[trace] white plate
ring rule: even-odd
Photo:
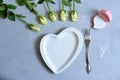
[[[73,28],[67,28],[57,35],[51,34],[49,34],[43,37],[40,43],[40,47],[41,55],[43,59],[47,65],[53,72],[57,74],[58,73],[62,72],[64,70],[76,59],[80,52],[83,44],[83,36],[81,32],[77,29]]]

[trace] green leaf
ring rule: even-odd
[[[17,7],[16,6],[12,4],[8,4],[7,7],[9,9],[16,9]]]
[[[75,0],[76,3],[81,3],[81,0]]]
[[[23,6],[25,4],[25,0],[17,0],[16,2],[21,6]]]
[[[42,4],[45,0],[39,0],[38,3],[38,4]]]
[[[71,2],[73,0],[68,0],[68,2]]]
[[[31,2],[31,4],[33,7],[34,9],[37,5],[33,2]]]
[[[70,2],[68,0],[64,0],[63,3],[63,4],[67,6],[71,6]]]
[[[0,0],[0,4],[3,3],[3,0]]]
[[[0,11],[0,17],[2,18],[6,18],[7,16],[7,11]]]
[[[55,4],[55,2],[53,1],[50,3]]]
[[[5,5],[0,5],[0,11],[4,11],[6,9]]]
[[[36,6],[36,4],[34,2],[26,1],[26,4],[27,6],[30,10],[31,12]]]
[[[8,11],[8,17],[10,20],[15,21],[15,15],[12,11]]]
[[[27,16],[23,16],[22,14],[16,14],[16,16],[21,18],[25,18]]]
[[[53,4],[54,4],[56,3],[52,0],[45,0]]]

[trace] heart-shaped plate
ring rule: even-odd
[[[52,34],[48,34],[41,39],[40,46],[41,55],[43,59],[47,65],[53,72],[57,74],[58,73],[62,72],[64,70],[76,59],[80,52],[83,45],[83,36],[81,32],[77,29],[73,28],[68,28],[66,29],[65,29],[60,33],[57,35]]]

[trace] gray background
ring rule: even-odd
[[[120,48],[120,42],[119,44],[120,38],[119,34],[120,30],[120,24],[119,20],[120,16],[120,5],[119,7],[120,0],[82,0],[82,4],[77,4],[76,7],[79,14],[79,18],[78,22],[72,22],[68,20],[64,22],[59,21],[59,20],[55,22],[51,22],[49,21],[48,25],[43,26],[39,26],[41,27],[41,32],[35,32],[31,31],[22,23],[17,20],[15,21],[17,22],[13,22],[7,19],[3,20],[4,19],[0,19],[0,80],[119,80],[120,78]],[[91,37],[92,39],[90,49],[92,72],[88,75],[85,70],[86,65],[85,60],[85,50],[84,45],[81,52],[77,59],[75,60],[73,64],[69,66],[66,70],[59,74],[54,74],[47,68],[42,59],[39,52],[39,43],[42,36],[48,33],[57,33],[63,29],[67,27],[74,27],[82,31],[86,28],[89,28],[91,25],[90,19],[97,13],[95,12],[101,9],[106,9],[111,11],[113,15],[113,20],[109,23],[108,24],[106,28],[102,30],[97,30],[91,29]],[[38,24],[38,23],[34,14],[29,12],[29,10],[24,6],[17,8],[16,13],[20,13],[27,16],[26,20]],[[43,15],[47,13],[47,9],[45,5],[43,4],[36,7],[36,9]],[[60,0],[55,0],[56,4],[57,5],[54,5],[50,4],[50,5],[54,11],[55,10],[57,13],[60,9]],[[4,0],[4,2],[9,3],[13,3],[17,5],[14,0]],[[70,8],[66,7],[64,7],[68,10],[72,10]]]

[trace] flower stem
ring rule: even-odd
[[[48,8],[49,12],[51,12],[51,10],[48,4],[48,1],[45,1]]]
[[[33,7],[33,12],[38,16],[42,16],[36,11]]]
[[[73,0],[73,9],[75,12],[75,0]]]
[[[20,17],[16,15],[16,17],[24,23],[28,25],[30,25],[30,23],[29,23]]]
[[[30,10],[31,11],[33,11],[37,16],[41,16],[35,9],[35,7],[32,7],[32,6],[31,4],[30,6],[30,1],[29,0],[25,0],[25,4]],[[31,10],[31,7],[33,8]]]
[[[62,10],[64,10],[64,2],[63,1],[65,0],[62,0]]]

